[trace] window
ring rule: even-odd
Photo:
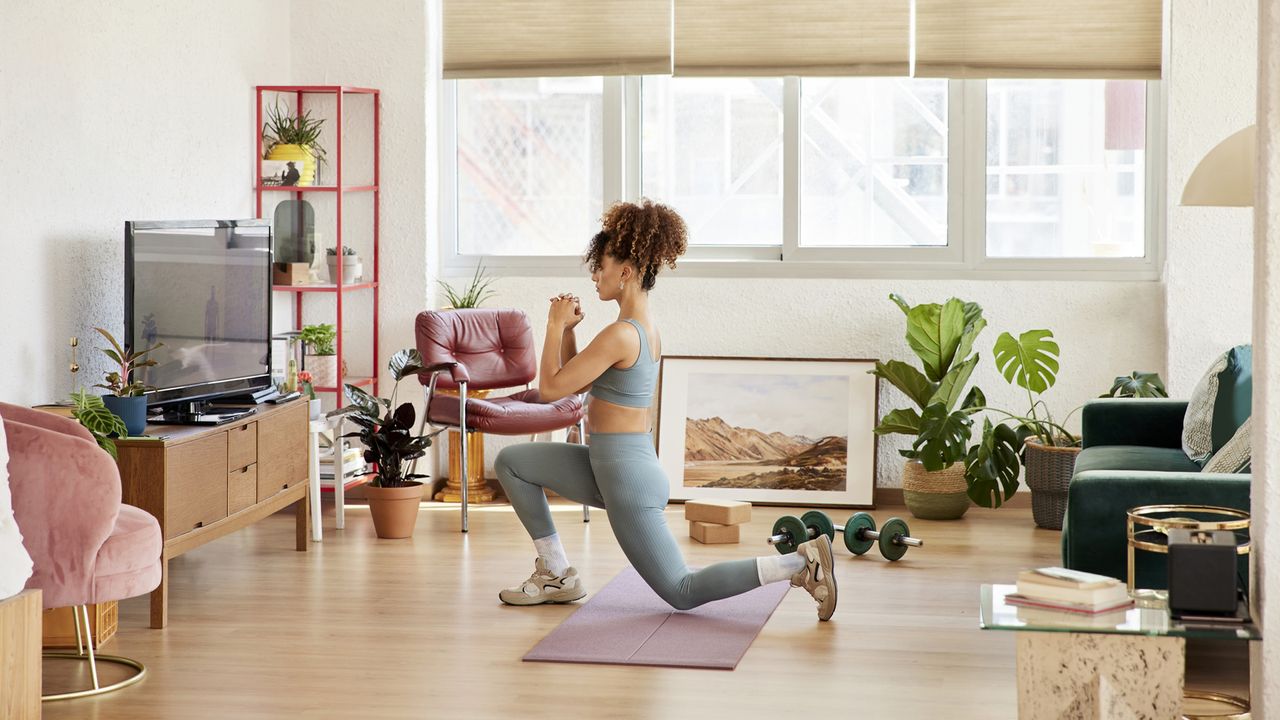
[[[1142,257],[1145,250],[1145,141],[1146,125],[1145,82],[1089,80],[991,80],[987,82],[986,247],[990,257],[1051,258]]]
[[[603,146],[602,135],[603,82],[601,77],[457,80],[456,124],[457,248],[464,255],[579,255],[596,228],[602,209]]]
[[[444,176],[446,230],[455,240],[446,264],[462,269],[482,259],[489,265],[574,269],[604,207],[617,199],[652,198],[677,208],[690,225],[690,260],[733,261],[755,273],[843,275],[921,271],[936,276],[1034,271],[1109,271],[1112,277],[1158,278],[1158,185],[1153,166],[1148,118],[1158,101],[1158,82],[1098,80],[955,80],[916,78],[710,78],[646,76],[453,81],[447,84]]]

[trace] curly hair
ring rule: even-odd
[[[599,269],[603,258],[606,254],[621,262],[632,261],[640,273],[642,289],[646,291],[653,289],[658,272],[664,267],[676,268],[676,260],[687,250],[687,227],[680,215],[671,207],[643,198],[640,203],[619,202],[610,207],[602,216],[602,230],[593,237],[583,260],[593,272]]]

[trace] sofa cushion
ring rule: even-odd
[[[1247,418],[1228,442],[1219,449],[1205,465],[1202,471],[1210,473],[1243,473],[1250,472],[1251,466],[1251,421]]]
[[[1218,357],[1196,386],[1189,401],[1183,425],[1182,449],[1185,454],[1202,467],[1213,454],[1227,443],[1251,413],[1251,345],[1240,345]]]
[[[1094,470],[1127,471],[1135,470],[1144,471],[1197,472],[1201,470],[1200,466],[1188,458],[1181,450],[1174,448],[1159,448],[1144,446],[1113,445],[1089,447],[1081,451],[1077,457],[1074,470],[1074,474]]]

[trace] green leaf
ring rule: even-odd
[[[345,383],[344,387],[346,396],[350,403],[367,417],[376,422],[381,419],[381,404],[378,399],[357,386]]]
[[[917,368],[900,361],[892,360],[887,363],[876,362],[875,369],[869,372],[889,382],[901,391],[921,408],[926,407],[937,388],[937,384],[930,382]]]
[[[896,409],[887,414],[878,426],[873,430],[876,435],[898,434],[905,434],[915,436],[919,434],[921,422],[921,417],[915,410],[909,409]]]
[[[114,357],[119,361],[119,358],[125,357],[126,353],[123,348],[110,332],[100,327],[94,329],[103,336],[111,344],[115,351]]]
[[[389,362],[389,367],[393,377],[397,382],[408,375],[415,374],[425,366],[425,361],[416,348],[401,349],[393,355]]]
[[[909,316],[911,308],[904,298],[895,293],[891,293],[889,296],[892,301],[901,309],[904,314]]]
[[[948,412],[953,410],[970,378],[979,359],[979,355],[975,355],[953,367],[936,387],[936,391],[926,404],[942,403]]]
[[[967,358],[972,349],[977,337],[986,326],[987,324],[985,320],[979,316],[973,323],[967,324],[963,333],[956,351],[955,358],[958,360],[963,360]]]
[[[994,353],[997,367],[1008,381],[1039,395],[1054,385],[1058,368],[1059,345],[1052,339],[1052,332],[1044,329],[1023,332],[1016,341],[1010,333],[1002,333],[995,344]]]
[[[926,470],[939,471],[964,458],[972,423],[970,416],[963,412],[949,412],[941,403],[927,406],[921,417],[920,431],[913,447]]]
[[[1016,444],[1018,436],[1013,429],[1003,424],[994,425],[988,420],[984,420],[982,441],[970,448],[965,458],[967,493],[971,500],[982,507],[996,508],[1013,496],[1017,489],[1020,466]]]
[[[971,410],[974,408],[986,407],[987,403],[985,395],[981,389],[975,385],[969,391],[961,405],[961,410]]]
[[[1125,397],[1148,398],[1167,398],[1168,394],[1163,382],[1158,373],[1133,371],[1130,376],[1124,376],[1116,377],[1110,392],[1100,397],[1114,397],[1121,398]]]
[[[931,381],[940,382],[951,366],[965,329],[963,302],[952,298],[944,305],[926,304],[913,307],[908,315],[907,341],[923,363],[926,375]]]

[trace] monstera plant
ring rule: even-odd
[[[961,516],[970,501],[986,507],[998,507],[1016,492],[1019,469],[1016,431],[1004,424],[985,420],[980,442],[971,445],[974,415],[987,409],[984,391],[968,384],[981,356],[973,351],[976,339],[987,324],[980,305],[953,298],[942,304],[931,303],[912,306],[895,293],[889,296],[907,317],[907,343],[919,360],[921,367],[900,361],[877,362],[872,373],[901,390],[916,406],[896,409],[887,414],[875,429],[877,435],[902,434],[914,437],[911,447],[899,452],[910,460],[903,477],[904,498],[913,514],[928,519],[948,519]]]

